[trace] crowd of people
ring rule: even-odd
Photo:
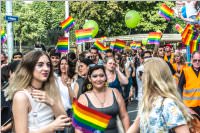
[[[130,51],[115,52],[110,49],[104,52],[99,52],[96,47],[91,47],[88,51],[84,51],[78,55],[72,51],[66,54],[59,53],[53,48],[48,51],[36,50],[31,51],[25,54],[18,52],[14,53],[11,63],[6,60],[6,56],[4,52],[1,53],[1,99],[2,103],[1,108],[1,132],[13,132],[20,133],[27,132],[40,133],[44,132],[73,133],[73,132],[80,133],[79,129],[74,129],[72,125],[71,118],[73,114],[72,107],[73,97],[77,98],[80,103],[88,107],[112,116],[105,133],[116,133],[121,132],[119,126],[119,121],[121,121],[122,130],[132,133],[137,132],[167,132],[172,130],[178,133],[188,133],[190,128],[187,123],[193,119],[192,114],[194,114],[199,118],[200,110],[200,51],[195,51],[191,57],[191,63],[186,62],[184,54],[180,51],[173,51],[171,43],[163,46],[162,45],[156,50],[138,48]],[[130,127],[130,119],[127,112],[127,107],[132,99],[138,100],[138,107],[139,111],[134,123]]]

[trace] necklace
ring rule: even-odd
[[[104,107],[105,99],[105,88],[103,92],[104,92],[104,100],[102,101],[100,100],[98,96],[97,96],[95,91],[92,91],[97,99],[99,103],[100,103],[102,108]]]

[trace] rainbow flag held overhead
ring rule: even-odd
[[[115,42],[113,49],[115,51],[121,51],[125,48],[126,44],[126,42],[122,40],[116,39]]]
[[[76,39],[76,43],[79,43],[77,44],[82,43],[88,41],[91,39],[92,39],[92,28],[87,28],[89,29],[85,29],[77,30],[75,31]]]
[[[183,40],[186,36],[189,30],[189,29],[193,29],[193,26],[191,24],[187,24],[184,30],[181,34],[181,38],[182,36]]]
[[[56,52],[64,53],[68,52],[68,37],[60,37],[58,40],[56,50],[58,51]]]
[[[199,39],[195,40],[192,40],[190,43],[190,53],[194,53],[192,52],[199,50],[200,44],[200,36]]]
[[[76,128],[80,130],[84,133],[103,133],[104,131],[107,127],[111,118],[112,117],[108,115],[90,108],[79,103],[77,99],[74,98],[73,101],[72,108],[73,108],[72,125]]]
[[[114,50],[112,49],[114,49],[115,41],[111,41],[110,44],[110,49]]]
[[[174,14],[174,10],[170,8],[164,3],[163,3],[160,8],[158,13],[159,13],[160,16],[164,18],[168,21],[170,21],[172,18]]]
[[[94,44],[94,45],[97,49],[101,51],[105,51],[109,49],[109,47],[108,46],[104,46],[103,43],[99,42],[101,41],[96,40]]]
[[[175,27],[177,31],[181,34],[182,33],[184,29],[178,24],[176,24]]]
[[[1,44],[4,44],[6,41],[7,40],[6,35],[4,30],[0,29],[1,39]]]
[[[160,41],[161,39],[162,33],[158,32],[150,32],[148,36],[148,44],[151,44],[160,45]]]
[[[136,42],[132,41],[130,44],[131,49],[136,49]]]
[[[75,23],[74,19],[70,16],[68,18],[60,23],[60,25],[62,28],[63,29],[67,32],[75,25]]]

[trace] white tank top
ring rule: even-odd
[[[192,2],[185,2],[186,9],[186,13],[187,17],[188,18],[195,15],[196,17],[197,13],[197,10],[195,8],[194,1],[190,1]]]
[[[35,101],[27,90],[23,90],[25,91],[21,91],[19,92],[23,92],[28,98],[31,105],[31,109],[32,108],[28,115],[28,125],[29,131],[34,131],[39,129],[49,124],[54,121],[54,115],[52,110],[51,107],[44,103],[42,103]]]
[[[62,102],[64,106],[65,110],[71,109],[72,108],[72,104],[71,103],[69,94],[68,89],[68,87],[63,84],[61,78],[62,77],[57,77],[57,82],[59,90],[61,97]]]

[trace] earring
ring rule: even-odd
[[[92,84],[88,83],[90,84],[87,84],[87,89],[90,90],[92,89]]]
[[[105,87],[108,87],[109,85],[109,83],[107,81],[105,84]]]

